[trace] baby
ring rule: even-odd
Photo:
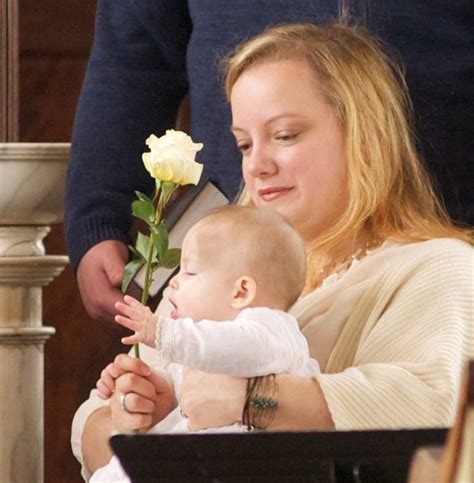
[[[123,303],[118,303],[116,321],[136,333],[121,340],[127,344],[143,343],[156,349],[162,364],[169,367],[176,396],[178,401],[182,367],[189,366],[207,372],[249,377],[280,373],[285,373],[303,377],[311,377],[319,372],[318,363],[309,357],[309,348],[295,318],[286,312],[302,293],[306,275],[306,254],[303,242],[295,230],[276,212],[265,209],[237,206],[229,206],[212,212],[193,226],[184,239],[179,273],[170,281],[170,301],[173,308],[169,318],[159,317],[132,297],[126,296]],[[149,432],[156,433],[187,432],[187,419],[179,412],[179,406]],[[205,430],[215,432],[247,430],[244,425],[237,423],[232,426]],[[105,467],[97,472],[93,481],[110,481],[96,478]]]

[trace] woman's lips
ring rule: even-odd
[[[285,195],[290,191],[293,189],[290,187],[273,187],[271,188],[267,188],[259,190],[258,189],[258,194],[261,199],[266,202],[269,202],[274,200]]]

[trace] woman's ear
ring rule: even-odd
[[[235,282],[232,294],[231,307],[235,309],[243,309],[248,307],[252,304],[256,297],[257,293],[257,286],[256,281],[251,277],[246,275],[241,277]]]

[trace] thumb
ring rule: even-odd
[[[148,377],[148,378],[153,385],[157,394],[169,393],[171,389],[171,387],[168,381],[164,378],[153,372]]]
[[[110,252],[105,260],[104,265],[104,271],[112,286],[119,287],[122,281],[124,269],[127,259],[127,254],[125,246],[122,254],[122,250],[115,250]]]

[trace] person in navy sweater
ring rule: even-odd
[[[452,217],[458,221],[474,224],[473,178],[467,169],[474,150],[472,101],[474,97],[474,8],[469,0],[459,2],[422,0],[401,4],[394,0],[384,2],[345,0],[238,0],[98,0],[95,37],[75,119],[67,184],[65,231],[69,254],[86,310],[95,319],[113,322],[115,303],[123,299],[120,290],[123,268],[128,259],[127,245],[132,221],[130,206],[135,190],[151,192],[153,183],[142,166],[141,157],[146,137],[151,133],[160,135],[174,126],[179,108],[187,93],[190,97],[190,130],[193,138],[206,145],[199,162],[205,163],[205,174],[230,198],[236,197],[241,181],[241,158],[230,131],[230,114],[225,98],[218,61],[239,42],[263,30],[265,26],[287,22],[307,22],[322,24],[335,20],[364,25],[388,44],[389,49],[399,54],[406,68],[407,80],[414,103],[420,146]]]

